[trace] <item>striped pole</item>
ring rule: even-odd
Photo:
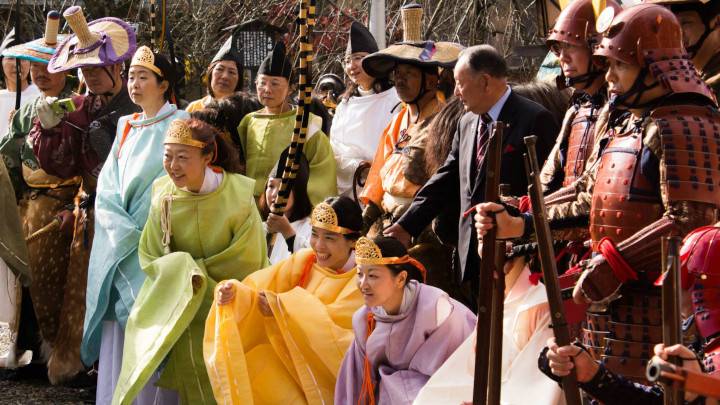
[[[312,68],[313,53],[312,30],[315,24],[316,0],[301,0],[298,22],[300,37],[298,103],[294,130],[286,162],[283,170],[281,186],[271,210],[275,215],[283,215],[293,182],[299,169],[299,164],[301,160],[303,147],[307,138],[312,88]]]
[[[159,52],[156,46],[155,32],[156,32],[155,22],[156,18],[156,0],[149,0],[150,14],[150,37],[151,47],[154,52]]]

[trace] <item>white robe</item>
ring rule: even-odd
[[[295,237],[293,247],[293,252],[296,252],[302,249],[310,247],[310,239],[312,228],[310,217],[307,217],[302,219],[295,221],[290,224],[295,232]],[[269,262],[274,265],[275,264],[290,257],[292,253],[290,251],[285,239],[283,238],[281,234],[277,234],[269,256]],[[267,229],[265,223],[262,223],[266,231]]]
[[[545,290],[542,284],[532,285],[529,279],[529,269],[526,267],[505,299],[505,305],[503,321],[503,347],[501,397],[501,405],[523,405],[530,403],[537,405],[557,405],[564,404],[561,390],[558,384],[541,373],[537,366],[537,360],[549,337],[553,336],[550,326],[550,318]],[[415,400],[414,405],[459,404],[472,401],[475,343],[476,336],[474,332],[466,340],[447,360],[422,389]]]
[[[339,195],[352,196],[353,176],[357,168],[362,161],[372,162],[378,145],[385,129],[391,122],[394,108],[400,102],[394,87],[381,93],[358,97],[351,97],[347,101],[343,100],[337,106],[330,133],[330,140],[335,156],[337,168],[337,183]]]
[[[8,132],[10,125],[10,119],[11,113],[15,108],[16,92],[11,92],[6,89],[0,90],[0,137],[3,137]],[[41,93],[41,92],[36,85],[31,84],[23,90],[21,94],[21,106],[26,104],[32,101],[33,103]]]
[[[20,354],[16,353],[16,344],[18,331],[22,289],[19,279],[7,265],[1,257],[0,259],[0,334],[4,336],[0,341],[0,368],[14,368],[18,366],[23,366],[28,364],[32,358],[32,352],[28,351]]]

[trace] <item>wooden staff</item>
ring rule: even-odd
[[[271,207],[271,213],[283,216],[296,174],[299,169],[299,164],[302,156],[302,152],[307,136],[310,111],[312,87],[312,75],[311,64],[313,57],[312,29],[315,24],[315,9],[316,0],[301,0],[298,22],[300,37],[298,104],[296,114],[296,120],[293,134],[282,176],[281,185],[274,203]]]
[[[488,393],[488,380],[491,373],[490,366],[491,336],[491,313],[493,302],[493,277],[497,274],[502,274],[502,269],[497,270],[496,255],[496,230],[494,227],[482,237],[482,257],[480,265],[478,301],[477,333],[473,393],[473,405],[487,405]],[[485,156],[486,162],[486,174],[484,191],[485,201],[494,202],[499,200],[499,190],[503,133],[505,125],[501,122],[494,122],[492,134],[489,138]]]
[[[506,246],[505,241],[496,241],[495,258],[496,262],[495,264],[496,272],[493,280],[492,295],[492,304],[490,332],[490,353],[488,383],[488,404],[495,405],[499,405],[501,397],[502,367],[503,335],[505,276],[504,271]]]
[[[666,241],[667,256],[666,256],[661,295],[662,295],[663,335],[663,342],[666,346],[670,346],[682,343],[681,332],[680,297],[681,291],[679,246],[682,240],[678,237],[668,237]],[[684,403],[684,392],[675,384],[666,387],[664,398],[664,405],[679,405]],[[668,361],[677,366],[682,366],[682,360],[673,355]]]
[[[572,344],[567,322],[565,318],[553,247],[553,243],[547,218],[545,205],[540,180],[540,169],[536,152],[537,136],[529,136],[524,138],[527,150],[524,156],[528,180],[528,194],[531,200],[533,219],[538,246],[538,250],[546,292],[550,309],[553,333],[559,346],[564,346]],[[575,371],[571,370],[570,374],[562,379],[562,385],[567,405],[580,405],[581,401]]]

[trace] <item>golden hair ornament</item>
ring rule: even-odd
[[[142,46],[137,49],[132,59],[130,66],[137,66],[146,68],[157,74],[161,77],[164,76],[161,70],[154,64],[155,60],[155,56],[150,48],[146,46]]]
[[[381,250],[374,241],[366,237],[360,237],[355,245],[355,260],[358,265],[387,265],[410,264],[418,269],[422,275],[424,281],[426,280],[427,272],[426,268],[418,261],[407,254],[401,257],[383,257]]]
[[[311,217],[311,225],[314,227],[341,234],[352,234],[359,232],[351,229],[339,226],[337,214],[330,204],[323,202],[314,207]]]
[[[186,120],[176,119],[170,123],[164,142],[164,144],[177,144],[195,147],[203,149],[206,145],[204,142],[197,140],[192,137],[192,131],[188,125]]]

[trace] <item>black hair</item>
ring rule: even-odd
[[[563,122],[570,100],[572,93],[569,89],[560,90],[556,84],[540,80],[534,80],[510,86],[514,92],[543,106],[550,111],[555,118],[556,122]],[[603,93],[601,90],[599,93]]]
[[[247,92],[234,92],[231,96],[218,100],[211,101],[206,107],[217,110],[218,114],[218,127],[228,132],[235,143],[240,146],[239,136],[237,129],[242,119],[248,114],[262,108],[262,104],[258,100],[256,96]]]
[[[708,26],[711,21],[717,17],[720,12],[720,3],[716,0],[712,0],[706,4],[695,3],[675,4],[670,5],[670,8],[673,13],[678,14],[684,12],[697,12],[704,24]]]
[[[164,55],[153,52],[154,58],[154,65],[162,71],[162,76],[161,76],[154,72],[153,73],[158,81],[158,83],[162,83],[162,81],[168,81],[168,88],[164,94],[164,99],[167,101],[173,100],[174,92],[174,88],[177,81],[177,75],[171,63]]]
[[[226,172],[233,173],[240,173],[240,167],[236,150],[228,139],[216,128],[204,121],[195,118],[191,118],[185,121],[192,132],[192,138],[205,143],[205,147],[201,151],[203,155],[214,154],[213,158],[212,165],[223,168]]]
[[[347,240],[357,240],[361,235],[361,231],[363,227],[362,211],[357,202],[348,197],[342,196],[338,196],[336,197],[330,197],[324,200],[324,203],[328,204],[333,208],[338,218],[338,226],[340,226],[357,232],[343,235]]]
[[[294,201],[292,209],[290,210],[288,218],[289,222],[293,222],[310,216],[312,212],[312,204],[310,201],[307,190],[307,185],[309,178],[309,163],[303,154],[300,160],[299,167],[296,173],[296,176],[293,182],[291,191],[293,194]],[[258,206],[262,219],[265,221],[270,213],[270,207],[267,201],[265,194],[269,181],[268,179],[258,201]],[[271,177],[277,179],[281,178],[289,151],[287,147],[282,153],[278,160],[275,173],[271,173]]]
[[[484,44],[469,47],[460,52],[460,57],[466,57],[468,64],[475,73],[485,73],[496,78],[507,78],[508,74],[508,68],[504,57],[499,51],[490,45]]]
[[[427,145],[424,152],[426,165],[427,175],[432,176],[443,164],[449,154],[460,118],[466,113],[462,101],[458,98],[453,97],[447,101],[438,113],[432,120],[427,130]]]
[[[379,247],[383,257],[401,257],[406,256],[408,252],[404,245],[399,241],[397,239],[383,236],[376,236],[372,241]],[[407,272],[407,277],[406,282],[410,280],[415,280],[419,282],[423,282],[423,276],[421,271],[417,267],[410,263],[405,263],[401,264],[389,264],[385,266],[396,276],[403,271]]]

